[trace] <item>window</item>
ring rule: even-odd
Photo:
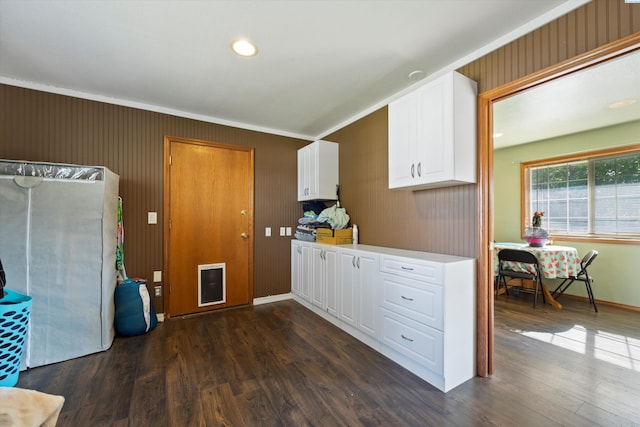
[[[534,211],[544,211],[542,227],[547,229],[554,237],[574,237],[640,240],[640,146],[636,145],[630,148],[603,151],[586,155],[557,158],[522,164],[524,188],[524,224],[529,225]]]

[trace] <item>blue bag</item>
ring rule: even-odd
[[[146,285],[146,280],[142,279],[127,279],[117,286],[115,290],[115,327],[118,334],[122,336],[134,336],[146,333],[153,329],[157,326],[157,316]]]

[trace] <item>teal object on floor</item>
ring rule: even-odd
[[[122,336],[132,336],[144,334],[155,328],[157,324],[157,316],[144,279],[127,279],[116,287],[115,294],[115,325],[117,333]]]
[[[26,334],[27,333],[32,300],[30,296],[24,295],[4,288],[4,298],[0,298],[0,386],[11,387],[17,385],[22,357],[24,351]]]

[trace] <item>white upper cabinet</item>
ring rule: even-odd
[[[451,72],[429,83],[389,104],[389,132],[388,136],[389,160],[389,188],[416,190],[472,183],[476,183],[476,101],[477,86],[475,82],[456,72]]]
[[[326,141],[318,140],[298,150],[298,155],[297,163],[298,169],[298,201],[323,200],[338,200],[337,192],[339,180],[338,165],[338,144]]]

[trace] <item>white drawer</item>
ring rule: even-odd
[[[383,343],[398,352],[412,359],[442,376],[443,370],[443,333],[427,326],[412,321],[399,315],[381,308],[382,339]]]
[[[426,282],[410,279],[385,273],[382,273],[382,285],[381,306],[416,321],[420,322],[437,329],[443,330],[443,287]]]
[[[443,279],[442,265],[437,263],[433,263],[426,261],[422,261],[414,259],[390,256],[382,256],[380,266],[382,272],[401,275],[407,277],[412,277],[427,280],[433,283],[441,284]]]

